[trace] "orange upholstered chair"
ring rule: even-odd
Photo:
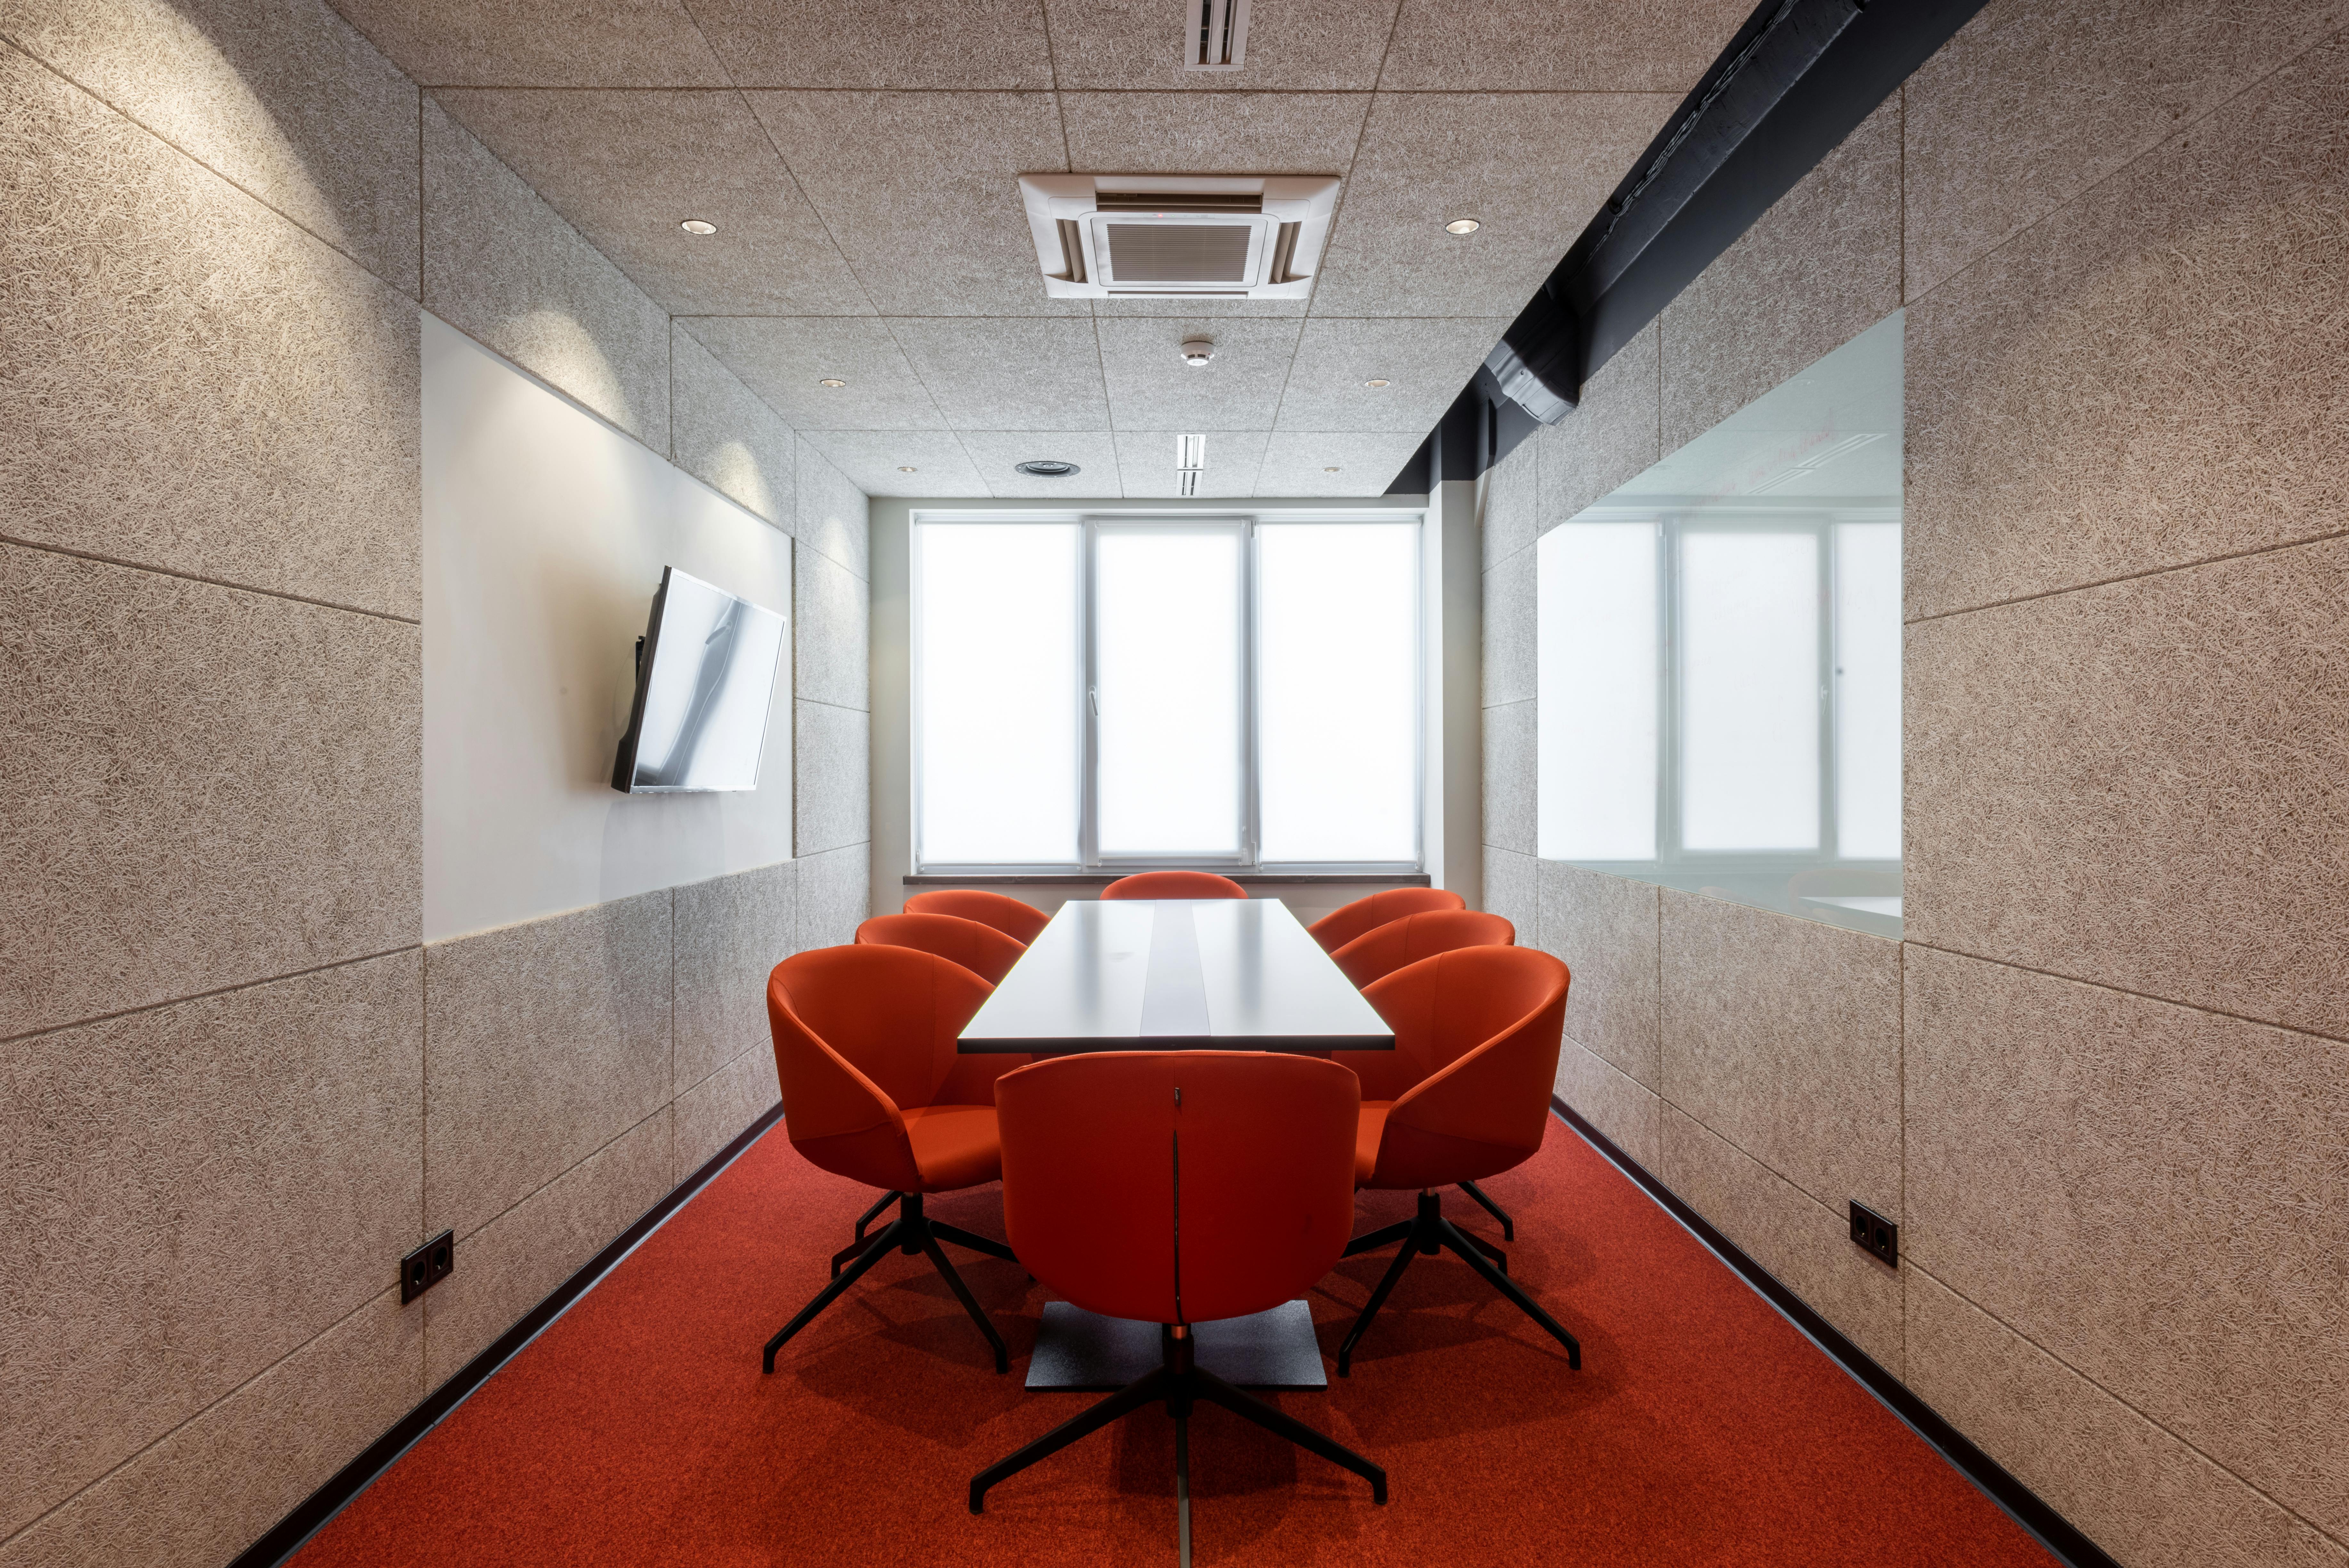
[[[909,913],[872,917],[860,923],[855,934],[856,944],[907,947],[946,958],[980,976],[991,985],[999,984],[1026,950],[1022,944],[996,928],[968,919],[939,913]]]
[[[1163,1366],[974,1477],[969,1506],[979,1512],[988,1488],[1122,1416],[1162,1399],[1176,1423],[1177,1499],[1188,1545],[1187,1418],[1195,1399],[1206,1399],[1371,1480],[1377,1501],[1387,1500],[1382,1469],[1194,1364],[1190,1325],[1264,1311],[1299,1296],[1338,1261],[1350,1225],[1359,1097],[1352,1077],[1326,1060],[1255,1053],[1200,1051],[1095,1054],[1046,1060],[1005,1076],[998,1084],[1007,1227],[1025,1267],[1075,1305],[1105,1315],[1162,1324]]]
[[[1025,945],[1033,942],[1049,923],[1050,917],[1020,900],[980,890],[937,890],[915,894],[905,901],[905,913],[944,914],[974,921],[994,927]]]
[[[1230,879],[1211,872],[1176,870],[1139,872],[1121,878],[1105,887],[1101,896],[1104,900],[1167,900],[1245,899],[1248,896],[1244,887]]]
[[[1378,927],[1415,913],[1465,909],[1465,900],[1457,892],[1434,888],[1407,888],[1384,891],[1353,901],[1307,927],[1325,951],[1332,953]]]
[[[1330,955],[1337,965],[1359,988],[1424,957],[1460,947],[1480,945],[1514,946],[1514,926],[1504,916],[1459,908],[1431,910],[1392,920],[1352,940]],[[1505,1241],[1514,1241],[1514,1218],[1470,1179],[1456,1184],[1501,1224]],[[1396,1059],[1389,1053],[1377,1053],[1374,1072],[1392,1074]],[[1347,1053],[1347,1065],[1359,1065],[1370,1053]]]
[[[767,997],[788,1136],[803,1157],[825,1171],[900,1194],[898,1217],[857,1249],[843,1273],[835,1260],[833,1281],[765,1346],[763,1365],[771,1374],[781,1346],[892,1250],[925,1253],[990,1342],[999,1371],[1009,1370],[1008,1348],[938,1245],[941,1240],[1011,1261],[1010,1248],[924,1214],[923,1195],[980,1185],[997,1180],[1000,1171],[992,1080],[1003,1068],[999,1058],[957,1058],[957,1037],[992,988],[959,965],[912,948],[875,944],[816,949],[782,961],[771,973]]]
[[[1388,922],[1352,940],[1331,954],[1332,962],[1359,988],[1423,958],[1465,946],[1514,946],[1514,924],[1500,915],[1464,909],[1426,911]]]
[[[1363,1188],[1419,1191],[1416,1217],[1354,1239],[1345,1249],[1350,1256],[1402,1241],[1403,1247],[1340,1347],[1339,1371],[1347,1375],[1354,1348],[1413,1256],[1449,1248],[1567,1347],[1570,1366],[1579,1367],[1579,1346],[1570,1334],[1506,1276],[1506,1258],[1442,1216],[1436,1188],[1490,1176],[1521,1164],[1541,1147],[1557,1068],[1570,975],[1566,965],[1544,952],[1512,946],[1470,946],[1426,957],[1370,984],[1363,994],[1396,1034],[1394,1051],[1332,1053],[1358,1073],[1362,1088],[1356,1181]]]

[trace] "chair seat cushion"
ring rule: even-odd
[[[1361,1103],[1356,1153],[1356,1183],[1358,1187],[1368,1183],[1374,1171],[1383,1134],[1385,1120],[1393,1102],[1383,1100],[1374,1101],[1365,1100]]]
[[[936,1105],[905,1109],[903,1114],[913,1155],[925,1191],[953,1191],[999,1180],[1001,1161],[997,1111],[993,1106]]]

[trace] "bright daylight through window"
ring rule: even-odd
[[[1901,830],[1900,683],[1902,316],[1895,314],[1543,537],[1538,545],[1537,850],[1541,856],[1885,934],[1899,933]]]
[[[923,870],[1154,865],[1416,868],[1421,863],[1420,521],[1371,519],[1285,521],[1270,517],[1020,521],[926,520],[916,523],[916,860]]]

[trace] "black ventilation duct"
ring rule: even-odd
[[[1493,405],[1476,471],[1503,457],[1540,424],[1557,424],[1577,404],[1582,385],[1981,9],[1986,0],[1764,0],[1645,151],[1488,356],[1464,395]],[[1418,467],[1443,468],[1424,450],[1397,480],[1400,486]]]

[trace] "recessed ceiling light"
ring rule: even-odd
[[[914,466],[901,465],[897,468],[897,471],[905,473],[910,473],[916,472],[917,469]]]
[[[705,236],[713,234],[717,232],[715,224],[697,218],[682,221],[679,226],[685,232],[695,236]]]
[[[844,380],[834,378],[824,378],[820,381],[820,385],[828,388],[837,389],[843,387],[846,384]]]
[[[1367,387],[1374,389],[1384,388],[1390,385],[1390,381],[1385,378],[1371,378],[1364,383]]]
[[[1081,471],[1079,464],[1066,460],[1040,459],[1023,461],[1014,465],[1016,471],[1031,477],[1049,478],[1072,477]]]
[[[1340,471],[1340,466],[1334,465],[1324,467],[1323,471],[1329,473],[1335,473]]]
[[[1480,221],[1471,218],[1461,218],[1447,222],[1444,227],[1446,232],[1457,236],[1465,235],[1477,232],[1481,226]]]

